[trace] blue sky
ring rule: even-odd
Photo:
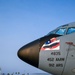
[[[45,35],[52,30],[59,26],[67,23],[74,22],[75,20],[75,0],[0,0],[0,67],[2,68],[3,72],[22,71],[21,72],[40,73],[44,73],[44,72],[37,69],[31,66],[20,60],[17,56],[17,52],[19,49],[19,48],[28,43],[36,39]]]

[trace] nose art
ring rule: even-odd
[[[33,42],[29,44],[24,46],[20,49],[19,48],[18,55],[19,58],[27,63],[36,67],[38,67],[39,57],[39,44],[36,40],[36,42]]]

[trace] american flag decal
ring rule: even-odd
[[[41,50],[59,50],[60,48],[60,40],[57,40],[57,38],[51,38],[51,39],[45,42],[41,48]]]

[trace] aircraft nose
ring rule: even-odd
[[[18,53],[18,57],[22,60],[26,62],[31,65],[36,66],[34,67],[38,67],[39,57],[39,40],[37,40],[33,42],[26,45],[19,49]]]

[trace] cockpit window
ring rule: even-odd
[[[67,32],[67,34],[70,34],[75,32],[75,28],[73,27],[71,28],[69,28]]]
[[[66,29],[67,28],[59,28],[61,29],[56,29],[48,33],[47,35],[53,34],[64,35],[65,35]]]
[[[64,28],[60,28],[62,29],[58,29],[56,32],[56,34],[63,35],[65,34],[66,29]]]

